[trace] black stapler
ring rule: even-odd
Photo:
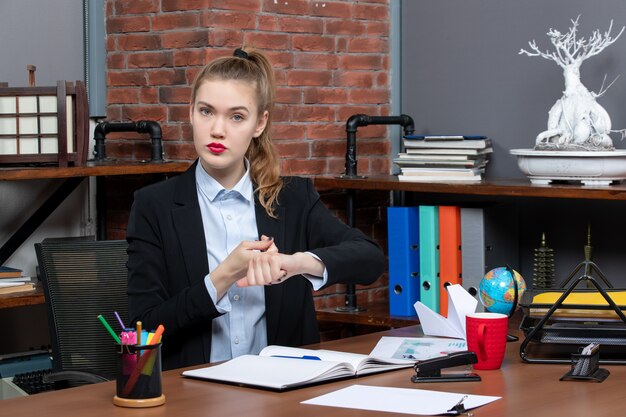
[[[481,381],[480,375],[473,373],[441,374],[441,369],[477,363],[477,358],[475,353],[470,351],[462,351],[449,354],[445,356],[417,362],[414,366],[417,375],[411,377],[412,382],[418,383],[427,382],[453,382],[476,381]]]

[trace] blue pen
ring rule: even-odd
[[[321,360],[319,357],[315,356],[306,355],[300,356],[294,356],[276,355],[272,355],[272,357],[285,358],[297,359],[314,360]]]

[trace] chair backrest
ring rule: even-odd
[[[118,334],[121,329],[114,315],[116,310],[124,323],[128,323],[127,272],[127,242],[123,240],[95,241],[64,239],[46,239],[35,246],[45,293],[51,339],[54,371],[82,370],[101,374],[113,378],[116,371],[116,358],[114,340],[96,316],[102,314]]]

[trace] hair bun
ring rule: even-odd
[[[233,56],[240,58],[247,59],[249,59],[249,56],[247,52],[240,48],[236,48],[233,54]]]

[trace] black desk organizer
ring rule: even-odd
[[[525,333],[525,338],[520,346],[520,356],[523,361],[529,363],[571,363],[570,355],[575,354],[578,348],[593,342],[601,344],[609,352],[614,351],[614,356],[597,360],[601,364],[626,364],[626,317],[622,311],[626,306],[619,306],[609,297],[610,292],[625,291],[614,289],[595,263],[587,259],[581,262],[565,280],[560,289],[547,290],[548,292],[564,290],[562,294],[554,304],[532,304],[535,295],[546,290],[538,291],[530,290],[523,295],[520,305],[524,311],[524,317],[519,328]],[[599,292],[609,305],[567,304],[563,305],[564,300],[582,282],[590,284],[593,288],[580,289],[575,292]],[[606,318],[586,317],[582,315],[578,318],[560,318],[552,317],[556,310],[561,308],[571,310],[585,310],[589,311],[598,310],[614,311],[617,317],[613,318]],[[531,316],[531,309],[548,309],[547,313],[541,318]],[[529,357],[529,349],[532,345],[532,350],[545,351],[546,357]],[[608,289],[603,289],[591,273],[596,273]],[[574,275],[584,268],[584,274],[572,281]]]
[[[598,382],[604,381],[610,373],[607,369],[599,368],[599,348],[593,354],[571,354],[571,370],[561,377],[560,380],[592,380]]]

